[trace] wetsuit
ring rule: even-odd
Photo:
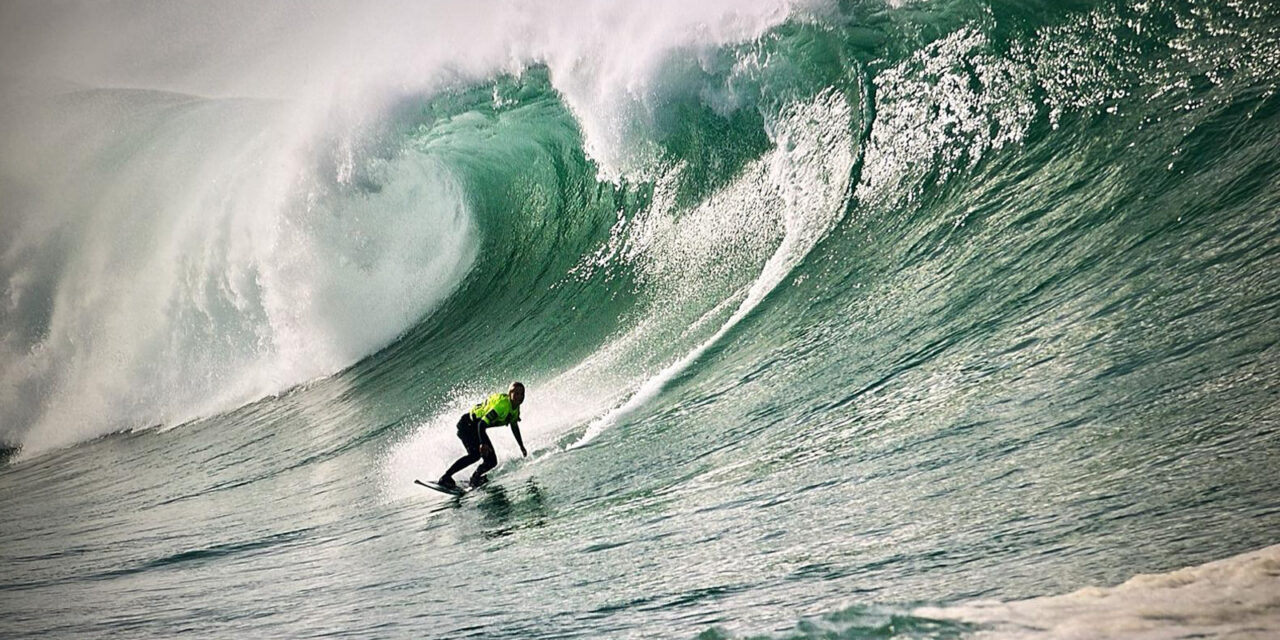
[[[476,405],[468,412],[462,415],[457,425],[457,434],[466,449],[467,454],[455,462],[444,475],[447,478],[478,460],[483,460],[471,477],[471,484],[476,485],[483,484],[485,480],[484,475],[498,463],[493,446],[486,433],[487,428],[509,425],[516,440],[522,451],[525,451],[518,425],[519,417],[519,408],[511,403],[509,396],[505,393],[496,393],[489,396],[485,402]]]

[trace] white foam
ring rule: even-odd
[[[1009,602],[976,602],[948,607],[918,608],[913,614],[921,617],[959,620],[986,626],[975,638],[1022,638],[1052,640],[1171,640],[1177,638],[1200,638],[1267,639],[1280,637],[1280,544],[1236,556],[1163,574],[1138,575],[1115,587],[1088,587],[1069,594]]]
[[[316,179],[288,121],[291,110],[277,105],[173,100],[118,92],[85,94],[69,113],[95,115],[121,101],[132,101],[133,116],[100,131],[83,123],[66,123],[60,150],[37,150],[23,160],[5,159],[6,168],[23,161],[57,186],[23,212],[29,215],[0,259],[0,275],[14,273],[3,285],[13,302],[0,335],[0,397],[7,419],[5,437],[20,433],[25,456],[118,429],[177,423],[231,407],[331,373],[388,343],[451,292],[475,259],[475,233],[462,191],[448,168],[427,157],[406,155],[387,168],[387,186],[376,194],[317,194],[329,178]]]

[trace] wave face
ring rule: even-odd
[[[4,26],[0,232],[0,437],[11,460],[1,471],[7,620],[20,635],[155,634],[177,622],[208,635],[362,634],[437,637],[739,637],[961,637],[973,634],[1072,636],[1071,610],[1101,592],[1115,625],[1090,627],[1090,637],[1124,637],[1140,619],[1149,637],[1280,630],[1275,614],[1202,594],[1186,618],[1142,619],[1142,585],[1105,586],[1232,556],[1250,571],[1186,570],[1198,580],[1268,603],[1275,576],[1241,553],[1276,542],[1276,389],[1280,387],[1280,164],[1280,12],[1266,0],[1110,2],[760,2],[559,3],[222,6],[216,20],[199,4],[170,3],[143,16],[130,4],[0,8]],[[528,384],[524,460],[502,433],[493,489],[446,504],[414,487],[462,453],[452,427],[463,408],[515,378]],[[158,614],[147,603],[157,588],[176,604]]]

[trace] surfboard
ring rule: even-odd
[[[461,487],[455,488],[449,488],[432,481],[426,481],[415,479],[414,483],[423,486],[445,494],[456,496],[461,496],[467,491]]]

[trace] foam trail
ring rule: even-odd
[[[769,183],[781,191],[785,233],[782,242],[770,258],[738,307],[714,334],[678,360],[643,382],[625,402],[590,424],[582,436],[567,448],[572,449],[584,446],[660,393],[668,383],[701,357],[759,305],[762,300],[778,286],[844,215],[843,199],[847,191],[854,159],[854,143],[849,133],[851,110],[844,95],[828,90],[809,103],[791,108],[784,113],[774,134],[777,149],[767,160],[766,170]]]

